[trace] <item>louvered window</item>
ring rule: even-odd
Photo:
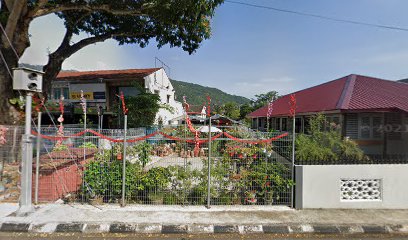
[[[386,115],[386,119],[385,130],[387,131],[387,135],[388,139],[393,140],[400,140],[402,135],[401,136],[402,124],[402,114],[398,113],[387,113]]]
[[[382,115],[366,114],[360,114],[359,119],[359,138],[364,139],[381,139],[383,135],[382,131],[383,117]]]
[[[382,136],[382,117],[378,116],[374,116],[372,119],[373,127],[373,138],[381,138]]]
[[[357,139],[358,137],[358,115],[356,114],[348,114],[345,116],[346,122],[345,126],[346,130],[346,136],[352,139]]]
[[[370,117],[366,116],[364,116],[360,118],[360,137],[363,138],[370,138],[371,126],[371,121]]]

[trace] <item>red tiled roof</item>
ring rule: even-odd
[[[136,69],[114,70],[105,70],[93,71],[71,72],[60,72],[57,77],[56,80],[88,80],[102,78],[110,79],[115,78],[137,78],[144,77],[153,73],[161,69],[159,68],[149,68],[147,69]]]
[[[297,103],[296,113],[306,113],[328,111],[338,110],[345,111],[386,110],[400,110],[408,112],[408,85],[400,82],[380,79],[353,74],[345,77],[303,90],[295,92]],[[274,101],[273,106],[272,116],[289,116],[289,108],[290,93]],[[266,117],[268,107],[265,106],[247,115],[250,117]]]

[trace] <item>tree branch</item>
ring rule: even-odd
[[[83,39],[76,43],[70,46],[67,52],[69,53],[69,55],[68,57],[79,50],[91,44],[96,44],[94,43],[102,42],[110,38],[111,38],[112,34],[102,34],[104,35],[100,35]]]
[[[124,33],[108,33],[106,34],[100,35],[83,39],[76,43],[70,46],[67,52],[68,54],[67,58],[68,57],[79,50],[91,44],[96,44],[94,43],[102,42],[108,39],[115,37],[136,37],[144,35],[149,35],[151,34],[141,33],[130,34]]]
[[[68,5],[58,4],[51,7],[45,8],[41,8],[34,12],[32,16],[34,18],[46,15],[52,13],[67,11],[74,10],[79,10],[92,12],[99,11],[110,13],[116,15],[123,15],[142,16],[146,16],[148,15],[142,13],[141,10],[132,10],[116,9],[112,9],[112,6],[107,4],[93,5],[82,5],[78,4],[74,5]]]

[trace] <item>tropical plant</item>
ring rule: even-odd
[[[318,114],[310,118],[310,135],[300,134],[296,136],[296,159],[301,160],[331,161],[351,159],[356,160],[363,160],[365,157],[364,153],[353,140],[347,138],[343,138],[339,130],[338,126],[332,123],[327,123],[324,115]]]
[[[140,143],[134,147],[138,155],[138,159],[139,161],[142,165],[142,167],[145,167],[148,162],[150,161],[150,157],[152,149],[153,149],[152,145],[146,142],[141,142],[143,143]]]
[[[91,142],[85,142],[78,147],[80,148],[95,149],[97,149],[97,145]]]

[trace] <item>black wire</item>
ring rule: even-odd
[[[303,16],[311,17],[316,18],[332,21],[346,23],[365,26],[371,27],[382,28],[382,29],[395,30],[408,32],[408,28],[404,28],[400,27],[385,25],[376,24],[364,22],[354,21],[352,20],[342,19],[326,16],[295,11],[291,10],[277,8],[263,5],[252,4],[248,3],[230,0],[225,0],[225,2],[242,5],[256,8],[260,8],[270,10],[287,13]]]

